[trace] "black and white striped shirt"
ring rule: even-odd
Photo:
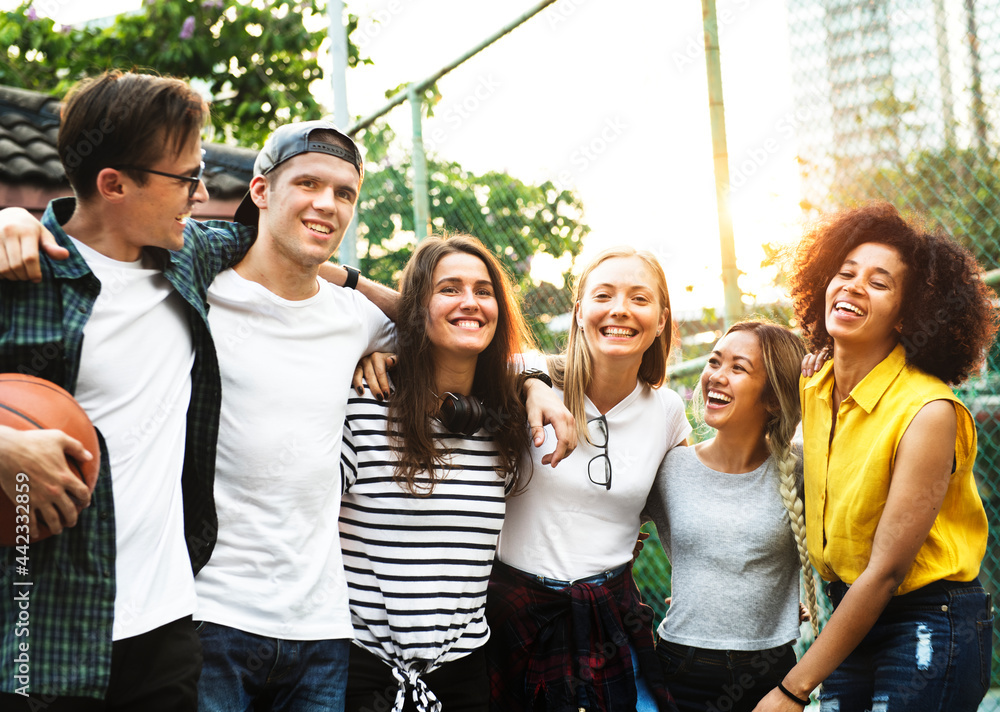
[[[498,460],[493,440],[483,429],[471,437],[445,433],[437,421],[431,421],[449,467],[447,476],[437,482],[430,496],[416,497],[393,479],[393,469],[398,457],[390,445],[387,430],[387,404],[375,400],[367,389],[364,397],[351,397],[348,402],[341,461],[345,487],[340,518],[341,541],[356,643],[410,676],[428,672],[484,646],[489,634],[484,612],[487,585],[505,510],[505,481],[495,473]]]

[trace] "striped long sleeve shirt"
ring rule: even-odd
[[[436,420],[433,424],[449,466],[446,477],[437,482],[430,496],[416,497],[392,478],[397,459],[388,435],[387,404],[376,401],[366,389],[365,396],[349,398],[342,451],[342,472],[345,483],[340,522],[342,548],[356,643],[389,663],[413,684],[418,677],[483,646],[490,635],[484,611],[487,586],[505,509],[505,481],[496,474],[497,454],[492,438],[483,430],[470,437],[442,432]]]

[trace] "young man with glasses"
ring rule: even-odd
[[[213,229],[188,218],[192,204],[205,199],[197,129],[182,141],[164,133],[150,135],[165,151],[162,157],[149,152],[104,153],[67,170],[75,182],[78,203],[54,201],[42,221],[63,248],[41,262],[41,285],[4,282],[4,324],[27,320],[35,303],[48,299],[54,312],[71,305],[85,315],[75,332],[55,335],[60,350],[86,336],[80,380],[58,377],[78,366],[59,363],[39,374],[74,391],[107,441],[108,456],[92,504],[75,522],[73,497],[86,501],[88,492],[69,476],[62,454],[77,454],[63,434],[48,430],[50,469],[31,468],[28,436],[0,430],[0,455],[11,462],[2,473],[5,486],[22,470],[30,474],[33,490],[46,491],[49,480],[64,493],[53,504],[37,498],[32,509],[54,523],[65,509],[65,532],[31,548],[34,562],[51,548],[71,550],[54,562],[59,571],[72,567],[75,549],[93,526],[108,531],[109,557],[118,552],[117,585],[99,579],[79,591],[107,609],[59,654],[58,631],[74,626],[62,618],[71,601],[35,581],[39,609],[61,606],[52,623],[39,621],[38,659],[52,659],[6,701],[31,706],[17,694],[69,695],[65,709],[223,709],[281,697],[297,709],[341,709],[348,647],[352,634],[338,540],[340,431],[346,390],[358,359],[376,345],[388,351],[391,324],[382,312],[358,294],[317,279],[351,221],[361,184],[362,158],[352,140],[324,121],[284,126],[269,139],[255,166],[255,178],[234,223],[215,223],[211,243],[201,238]],[[111,643],[100,623],[129,634],[148,625],[153,613],[134,589],[186,618],[170,631],[180,643],[157,639],[158,650],[179,653],[168,660],[169,686],[146,648],[126,644],[85,684],[61,683],[82,657],[101,649],[83,642]],[[81,126],[120,125],[114,89],[153,78],[113,75],[88,83],[67,100],[62,140],[71,142],[81,105],[106,109]],[[185,556],[180,470],[194,464],[197,480],[182,493],[188,541],[197,558]],[[92,269],[83,298],[59,280],[68,266],[71,277]],[[25,370],[20,345],[3,340],[12,355],[0,370]],[[198,688],[203,653],[190,620],[197,607],[205,656],[205,676]],[[162,528],[147,532],[138,520],[122,526],[126,516],[165,521]],[[271,664],[295,667],[272,686]],[[16,608],[10,608],[9,645],[14,661]],[[197,96],[192,125],[200,131],[205,105]],[[95,147],[104,141],[95,129],[82,132]],[[152,395],[148,409],[139,409],[135,393]],[[102,560],[98,576],[115,571],[114,562]],[[195,313],[187,314],[178,293],[187,294]],[[256,668],[249,663],[247,649],[264,659]],[[117,689],[118,668],[131,680]],[[28,333],[23,347],[41,350]],[[319,386],[333,380],[335,397]],[[192,561],[199,575],[196,603]],[[191,403],[185,444],[185,405]],[[96,175],[97,190],[81,177]],[[147,452],[160,458],[156,464],[142,458]],[[259,238],[243,256],[258,226]],[[110,228],[94,235],[92,224]],[[101,361],[87,359],[89,347]]]
[[[47,208],[42,222],[59,243],[35,264],[40,284],[0,281],[0,372],[29,373],[57,383],[74,394],[101,433],[101,452],[85,453],[78,442],[55,430],[23,432],[0,426],[0,486],[12,500],[18,472],[29,475],[33,537],[48,528],[55,535],[29,546],[28,566],[15,566],[16,549],[3,549],[0,581],[0,707],[5,710],[194,710],[202,652],[190,618],[196,609],[194,574],[210,558],[216,525],[212,486],[220,402],[219,371],[206,316],[205,291],[216,274],[239,259],[253,237],[250,228],[222,229],[188,220],[193,206],[209,197],[201,180],[202,156],[200,134],[208,111],[203,99],[181,80],[114,72],[78,84],[64,102],[57,148],[76,198],[55,199]],[[64,456],[101,459],[100,474],[92,494],[70,470]],[[28,590],[27,609],[11,592]]]

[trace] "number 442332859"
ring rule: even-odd
[[[16,561],[19,566],[28,567],[28,545],[30,541],[29,515],[30,511],[29,506],[30,500],[29,496],[30,488],[29,479],[27,473],[18,473],[16,477],[15,494],[15,528],[16,550],[18,554]]]

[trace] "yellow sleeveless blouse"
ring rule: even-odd
[[[824,579],[852,584],[868,565],[875,533],[887,498],[897,447],[912,419],[925,404],[935,400],[951,400],[957,413],[956,464],[942,508],[896,595],[904,594],[938,580],[969,581],[977,576],[987,543],[987,518],[972,472],[977,446],[976,428],[971,414],[944,382],[906,363],[903,346],[898,344],[891,354],[872,370],[840,405],[834,439],[830,442],[834,380],[831,360],[813,377],[800,381],[804,440],[805,513],[810,560]]]

